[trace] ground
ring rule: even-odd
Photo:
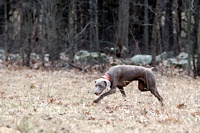
[[[154,72],[156,76],[157,84],[159,93],[164,99],[164,107],[162,107],[156,98],[149,92],[145,92],[141,93],[137,88],[137,82],[134,82],[128,85],[125,89],[127,96],[126,102],[122,97],[119,91],[114,94],[104,98],[100,103],[96,104],[92,103],[93,100],[97,98],[97,96],[93,94],[94,86],[94,80],[100,77],[101,73],[97,72],[89,73],[84,73],[73,70],[67,70],[51,71],[39,70],[21,69],[17,70],[5,68],[0,68],[0,127],[14,129],[14,131],[33,133],[40,133],[38,132],[51,133],[69,132],[72,133],[83,132],[92,133],[110,133],[114,132],[121,133],[144,133],[156,132],[163,133],[173,132],[182,133],[200,133],[200,78],[194,79],[186,75],[179,75],[179,74],[171,76],[162,75],[158,72]]]

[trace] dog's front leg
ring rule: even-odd
[[[116,88],[112,89],[106,92],[100,96],[100,97],[93,101],[95,103],[97,103],[106,96],[110,95],[116,92]]]
[[[125,98],[126,96],[125,92],[123,87],[119,86],[118,87],[123,97]]]

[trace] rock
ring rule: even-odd
[[[47,63],[49,60],[50,54],[45,54],[44,57],[44,59]]]
[[[150,64],[152,60],[152,56],[150,55],[136,55],[132,57],[131,60],[132,64],[139,65],[149,65]]]
[[[30,56],[31,59],[39,60],[40,59],[40,55],[39,55],[35,53],[31,53]]]
[[[139,65],[149,65],[150,64],[152,60],[152,56],[150,55],[136,55],[132,57],[131,60],[132,64]],[[173,57],[173,52],[164,52],[161,54],[156,56],[156,62],[158,63],[162,61]]]
[[[60,59],[63,60],[67,60],[68,58],[65,52],[61,52],[60,55]]]
[[[85,50],[83,50],[79,51],[74,57],[74,60],[77,61],[83,60],[91,54],[89,52]]]
[[[1,55],[5,55],[5,50],[0,49],[0,53]]]
[[[5,55],[1,55],[0,53],[0,60],[5,60],[6,56],[5,58]]]
[[[168,59],[168,63],[167,66],[171,66],[180,67],[184,69],[186,69],[188,66],[188,60],[184,59],[185,60],[178,60],[175,58],[170,58],[172,59]]]
[[[21,61],[22,60],[22,56],[21,58],[20,54],[9,54],[8,59],[8,60],[13,61]]]
[[[172,65],[176,67],[180,67],[184,69],[186,69],[188,66],[188,53],[182,52],[177,56],[176,60],[175,58],[172,58],[168,60],[168,61],[170,65],[171,67]]]
[[[5,50],[0,49],[0,60],[5,60],[6,56],[5,58]]]
[[[127,57],[127,56],[129,52],[129,50],[124,46],[123,45],[121,52],[121,56],[119,52],[119,48],[117,47],[113,48],[115,47],[107,47],[103,48],[104,53],[107,55],[111,56],[115,56],[119,58],[121,58],[119,56],[119,54],[123,59],[123,57]]]
[[[107,55],[103,53],[100,53],[100,54],[97,52],[91,52],[91,53],[85,50],[83,50],[79,51],[74,57],[74,61],[76,62],[78,61],[85,62],[94,63],[96,64],[100,61],[104,61],[104,62],[108,60],[107,57]]]
[[[180,60],[187,59],[188,57],[188,53],[182,52],[176,57]]]
[[[136,55],[132,57],[131,60],[132,64],[139,65],[147,65],[151,64],[152,58],[152,56],[150,55]],[[161,53],[161,54],[156,56],[156,62],[159,63],[162,61],[166,60],[173,57],[173,52],[165,52]]]
[[[173,57],[173,51],[169,52],[164,52],[159,55],[156,56],[156,62],[162,62],[160,61],[165,60]]]

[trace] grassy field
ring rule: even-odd
[[[97,133],[158,133],[167,133],[171,132],[176,133],[200,133],[200,79],[193,79],[184,75],[178,75],[170,77],[163,76],[159,73],[155,73],[157,81],[158,91],[164,99],[164,107],[161,107],[157,99],[149,92],[145,92],[141,93],[137,88],[137,82],[133,82],[125,88],[127,95],[127,100],[124,101],[119,91],[112,95],[105,98],[97,104],[93,104],[92,101],[98,97],[93,94],[94,86],[94,80],[100,77],[102,75],[96,72],[91,74],[78,72],[74,70],[68,71],[53,71],[31,70],[26,69],[16,70],[0,69],[0,129],[4,127],[18,130],[23,133],[37,133],[41,132],[48,133],[55,133],[66,132],[74,133],[78,132]]]

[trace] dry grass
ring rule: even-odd
[[[164,133],[172,132],[183,133],[187,132],[194,133],[200,133],[200,79],[195,80],[186,76],[182,76],[166,77],[156,73],[158,90],[165,100],[165,106],[161,107],[157,99],[148,92],[141,93],[137,88],[137,82],[134,82],[127,86],[125,90],[127,94],[127,101],[124,101],[119,91],[117,93],[105,98],[98,104],[93,104],[92,101],[97,97],[93,94],[94,84],[94,80],[100,77],[101,73],[89,74],[85,74],[74,71],[50,71],[50,72],[38,70],[16,70],[0,69],[0,127],[8,127],[29,133],[42,132],[48,133],[59,132],[72,132],[109,133],[113,132],[124,133],[128,132],[141,133],[155,132]]]

